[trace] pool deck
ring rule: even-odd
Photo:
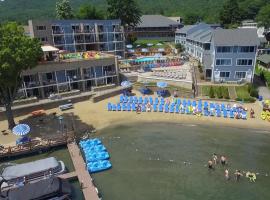
[[[75,142],[71,143],[70,142],[67,146],[72,159],[75,170],[75,174],[76,173],[81,186],[82,186],[82,191],[86,200],[99,200],[99,198],[94,185],[93,185],[91,176],[90,175],[86,168],[86,166],[82,156],[79,148]]]

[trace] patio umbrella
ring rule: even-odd
[[[152,43],[148,43],[147,46],[149,46],[149,47],[154,45]]]
[[[125,46],[130,49],[133,48],[133,45],[129,44]]]
[[[30,132],[30,128],[29,125],[25,124],[19,124],[15,126],[12,130],[13,134],[20,136],[24,136],[28,134]]]
[[[157,87],[162,88],[166,88],[168,84],[165,82],[157,82]]]
[[[160,43],[155,44],[158,46],[162,46],[162,44]]]
[[[124,87],[129,87],[133,84],[129,81],[123,81],[122,83],[121,81],[121,86]]]

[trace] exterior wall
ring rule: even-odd
[[[49,44],[58,48],[72,52],[80,52],[92,50],[101,51],[112,53],[117,55],[124,56],[124,33],[121,24],[120,20],[63,20],[41,21],[34,21],[30,20],[29,23],[30,35],[33,37],[39,38],[43,44]],[[41,26],[47,27],[45,30],[38,30],[37,28]],[[74,26],[79,29],[73,30],[75,29],[71,27]],[[84,27],[89,26],[89,31]]]
[[[217,48],[215,45],[215,55],[213,58],[213,73],[212,80],[213,82],[228,81],[241,81],[252,82],[253,80],[254,73],[256,61],[256,48],[255,46],[255,51],[252,53],[241,53],[237,52],[227,53],[217,53]],[[216,64],[216,60],[219,59],[223,59],[226,58],[231,59],[231,66],[217,66]],[[252,66],[237,66],[237,60],[240,59],[252,59]],[[246,72],[246,78],[236,78],[235,75],[236,72]],[[230,72],[230,76],[227,78],[223,78],[219,77],[219,72]]]

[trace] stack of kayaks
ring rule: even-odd
[[[81,140],[79,144],[82,149],[84,153],[88,171],[91,173],[102,171],[108,169],[112,167],[112,166],[109,160],[108,160],[110,157],[108,152],[107,152],[105,147],[99,139],[96,138],[94,139]]]

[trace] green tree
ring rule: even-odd
[[[103,13],[99,10],[98,10],[93,6],[92,6],[89,4],[85,4],[80,6],[76,16],[79,19],[104,19]]]
[[[56,3],[56,18],[59,19],[72,19],[73,16],[72,11],[72,10],[69,0],[58,0]]]
[[[237,0],[227,0],[224,4],[222,9],[220,13],[220,21],[222,25],[226,28],[239,24],[240,20],[241,22],[240,9]]]
[[[120,19],[123,26],[126,27],[126,26],[135,27],[139,22],[140,24],[141,11],[134,0],[107,0],[108,8],[107,10],[110,18]]]
[[[201,21],[202,17],[199,15],[195,13],[187,13],[184,17],[184,23],[190,25],[190,24],[194,24]]]
[[[256,19],[259,24],[259,26],[262,26],[266,28],[266,29],[270,28],[270,4],[265,5],[267,6],[262,7],[258,14]]]
[[[178,53],[181,53],[185,51],[185,47],[183,45],[179,43],[178,42],[175,46],[175,47],[178,51]]]
[[[15,124],[11,107],[14,99],[17,93],[18,88],[21,84],[21,78],[20,76],[23,70],[26,70],[35,67],[43,53],[41,47],[40,43],[37,39],[33,39],[25,35],[23,28],[15,23],[8,23],[0,26],[0,99],[1,103],[5,106],[6,110],[6,114],[8,121],[8,125],[10,129],[14,127]]]

